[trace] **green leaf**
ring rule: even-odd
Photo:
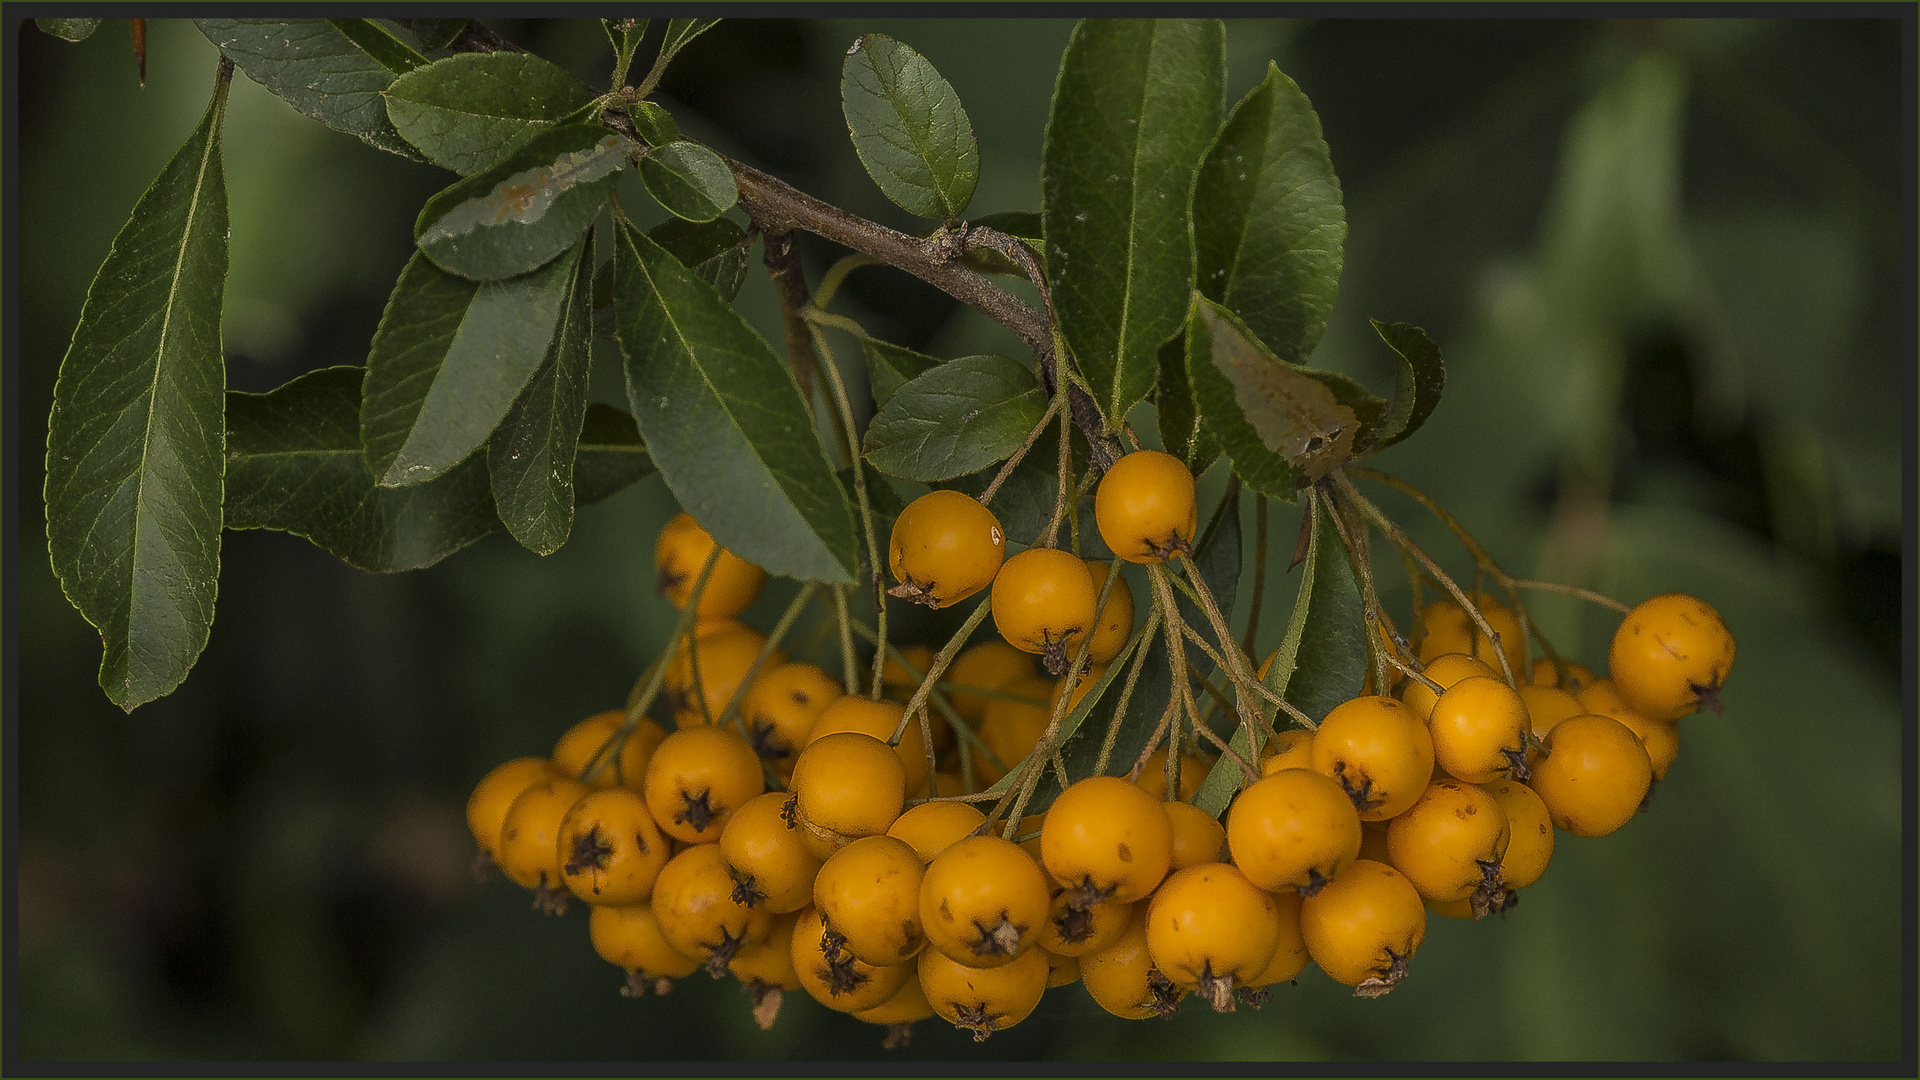
[[[590,235],[572,262],[567,301],[547,355],[488,441],[488,471],[497,512],[515,539],[540,555],[551,554],[567,541],[573,520],[575,455],[586,405],[590,361],[593,261]]]
[[[630,114],[641,137],[649,146],[660,147],[681,140],[677,124],[665,109],[650,101],[638,101],[631,106]]]
[[[1221,452],[1218,441],[1197,416],[1186,369],[1186,340],[1183,332],[1163,343],[1159,350],[1159,376],[1155,393],[1158,422],[1163,446],[1181,459],[1196,476],[1204,472]]]
[[[570,293],[575,264],[582,258],[580,246],[533,274],[505,281],[476,283],[443,272],[417,252],[400,275],[374,337],[367,364],[361,426],[367,464],[383,487],[427,482],[458,464],[489,438],[549,354]]]
[[[441,269],[475,280],[503,280],[534,270],[573,246],[610,196],[635,143],[596,124],[561,124],[537,135],[499,163],[440,192],[425,204],[415,224],[416,245]]]
[[[222,397],[225,379],[221,329],[228,219],[220,134],[229,83],[222,79],[201,122],[135,205],[90,287],[70,347],[59,368],[49,420],[45,488],[48,553],[65,595],[100,633],[104,649],[98,680],[109,699],[129,711],[178,687],[206,644],[214,612],[218,580],[222,489]]]
[[[420,155],[389,121],[382,95],[398,76],[411,69],[412,57],[403,62],[384,48],[379,56],[368,53],[331,20],[197,19],[194,23],[244,73],[309,117],[389,152],[416,158]]]
[[[602,18],[602,26],[617,56],[619,64],[624,68],[630,61],[642,40],[649,24],[648,19],[622,18]]]
[[[80,42],[85,40],[95,32],[103,20],[82,18],[71,19],[59,18],[37,18],[33,20],[37,28],[41,31],[69,42]]]
[[[1196,170],[1221,120],[1224,88],[1224,32],[1218,20],[1129,20],[1085,20],[1076,27],[1062,61],[1043,148],[1043,216],[1051,297],[1065,340],[1089,381],[1109,427],[1115,431],[1154,384],[1158,346],[1181,328],[1194,278],[1189,201]]]
[[[1297,85],[1270,62],[1265,80],[1236,105],[1200,168],[1194,191],[1193,219],[1198,289],[1231,310],[1280,358],[1303,363],[1320,339],[1337,294],[1347,228],[1341,191],[1315,111]]]
[[[619,337],[626,362],[627,385],[636,420],[654,460],[678,502],[726,548],[774,573],[839,585],[855,579],[858,546],[853,517],[792,372],[728,301],[630,223],[616,220],[614,282]]]
[[[1046,395],[1030,370],[1018,361],[994,355],[977,355],[947,361],[898,388],[869,423],[863,445],[863,456],[884,473],[904,479],[928,482],[951,479],[1005,459],[1018,447],[1045,413]]]
[[[408,26],[414,36],[416,44],[423,50],[433,51],[447,48],[467,26],[470,20],[465,18],[445,19],[416,19],[409,20]]]
[[[591,101],[591,95],[565,70],[535,55],[504,52],[457,54],[413,70],[397,79],[386,92],[386,111],[395,129],[434,163],[466,176],[490,169],[537,132],[546,129]]]
[[[947,221],[958,221],[972,197],[980,174],[976,132],[957,94],[931,63],[910,47],[883,34],[866,34],[857,40],[844,59],[841,89],[843,112],[856,152],[866,170],[887,197],[912,214]]]
[[[868,494],[869,509],[873,517],[877,536],[883,540],[890,536],[894,524],[905,505],[898,493],[886,477],[871,466],[862,462]],[[837,470],[836,475],[844,490],[849,505],[857,506],[857,494],[853,485],[852,466]]]
[[[650,237],[730,302],[736,297],[745,279],[752,240],[751,235],[733,221],[722,218],[700,224],[677,218],[671,218],[647,231]]]
[[[1367,453],[1377,452],[1408,437],[1420,428],[1438,405],[1445,385],[1445,370],[1440,351],[1423,330],[1410,324],[1370,320],[1373,327],[1401,361],[1392,404],[1361,451]]]
[[[328,19],[335,29],[384,67],[397,73],[407,72],[428,64],[427,59],[412,47],[400,40],[376,21],[363,19]]]
[[[394,572],[426,567],[501,527],[493,509],[486,460],[476,454],[433,481],[401,488],[378,487],[362,455],[359,425],[363,368],[342,365],[305,374],[266,394],[227,393],[226,525],[233,529],[271,529],[300,535],[362,571]],[[579,506],[598,502],[649,475],[653,469],[630,416],[597,402],[587,408],[574,467],[574,499]]]
[[[738,188],[732,173],[722,158],[706,146],[680,140],[658,147],[640,161],[640,175],[648,191],[662,207],[679,217],[696,222],[712,221],[738,202]]]
[[[870,338],[863,338],[861,344],[866,357],[871,391],[877,410],[884,407],[893,394],[903,385],[939,365],[942,361],[904,347]]]
[[[710,29],[721,20],[717,18],[711,19],[673,19],[669,20],[656,65],[668,62],[682,49],[696,37]]]
[[[1289,501],[1300,488],[1350,459],[1362,422],[1354,407],[1367,405],[1351,396],[1356,384],[1333,377],[1342,390],[1329,389],[1327,373],[1311,373],[1275,359],[1227,309],[1195,293],[1187,331],[1187,371],[1198,414],[1232,459],[1237,473],[1252,490]]]

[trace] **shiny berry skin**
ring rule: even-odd
[[[626,970],[630,979],[621,992],[628,996],[639,996],[649,989],[665,993],[667,980],[685,977],[700,969],[701,961],[674,950],[661,932],[659,922],[650,902],[624,906],[594,905],[590,908],[589,933],[592,946],[603,959]]]
[[[1613,717],[1638,735],[1648,752],[1656,781],[1663,779],[1677,756],[1680,740],[1679,725],[1675,721],[1650,719],[1623,699],[1611,679],[1600,679],[1582,689],[1578,699],[1583,712]]]
[[[786,808],[792,796],[776,790],[753,797],[732,814],[721,833],[718,842],[734,885],[733,900],[746,906],[762,906],[776,915],[796,911],[812,901],[814,880],[822,864],[804,842],[798,822],[789,822]]]
[[[1502,885],[1509,890],[1518,890],[1534,884],[1544,874],[1553,854],[1555,835],[1548,808],[1535,791],[1526,784],[1511,780],[1497,780],[1481,786],[1500,807],[1508,819],[1510,839],[1500,863]]]
[[[1500,677],[1497,669],[1479,660],[1461,653],[1447,653],[1425,662],[1424,676],[1429,680],[1441,687],[1441,692],[1465,678],[1475,676]],[[1438,694],[1419,679],[1409,679],[1402,688],[1401,699],[1423,723],[1429,718],[1438,699]]]
[[[1628,612],[1614,635],[1608,656],[1609,674],[1622,698],[1650,720],[1674,720],[1704,708],[1720,712],[1720,692],[1734,662],[1736,643],[1721,617],[1709,604],[1687,594],[1671,593],[1649,599]]]
[[[857,958],[878,966],[904,962],[916,954],[926,942],[919,921],[919,896],[924,867],[917,853],[903,841],[884,835],[859,838],[839,849],[823,864],[814,882],[814,903],[826,929],[840,936],[840,945]]]
[[[1161,804],[1136,785],[1118,777],[1097,776],[1079,780],[1062,791],[1048,810],[1041,834],[1042,862],[1049,873],[1087,905],[1098,902],[1130,903],[1151,894],[1168,872],[1172,855],[1172,824]]]
[[[733,882],[718,844],[697,844],[672,857],[656,878],[652,904],[665,940],[678,952],[705,962],[717,978],[741,948],[762,940],[770,931],[773,917],[763,906],[742,906],[732,898]]]
[[[1142,450],[1123,455],[1103,476],[1095,496],[1095,517],[1102,539],[1117,556],[1131,563],[1160,564],[1178,554],[1190,554],[1197,537],[1197,507],[1195,482],[1191,471],[1177,457],[1158,451]]]
[[[1233,989],[1259,976],[1267,968],[1278,942],[1279,924],[1273,895],[1255,886],[1233,865],[1214,863],[1176,871],[1156,890],[1148,904],[1147,943],[1154,965],[1179,987],[1195,990],[1219,1011],[1234,1011]]]
[[[700,725],[676,730],[656,748],[646,774],[644,788],[646,802],[662,832],[686,843],[717,842],[731,814],[766,788],[761,765],[749,744],[730,728]]]
[[[1162,806],[1170,821],[1173,836],[1170,871],[1206,863],[1226,861],[1226,829],[1220,821],[1188,802],[1163,802]]]
[[[1375,997],[1386,993],[1406,977],[1408,962],[1424,939],[1427,915],[1418,892],[1405,876],[1390,866],[1365,859],[1356,861],[1324,889],[1301,904],[1301,932],[1311,957],[1333,980],[1355,988],[1356,996]]]
[[[829,953],[823,949],[824,926],[816,909],[809,905],[801,911],[793,929],[791,959],[802,986],[815,1000],[831,1009],[854,1014],[878,1007],[893,998],[914,974],[916,966],[911,962],[876,967],[859,960],[841,948]]]
[[[931,946],[955,961],[969,966],[990,967],[1007,964],[1029,949],[1037,939],[1050,910],[1050,889],[1038,864],[1018,846],[996,835],[965,838],[951,845],[927,866],[920,897],[921,920]]]
[[[1080,980],[1101,1009],[1125,1019],[1143,1019],[1157,1016],[1168,1017],[1177,1012],[1179,1003],[1189,992],[1177,986],[1153,965],[1147,942],[1148,904],[1135,903],[1126,927],[1117,940],[1105,948],[1079,957]]]
[[[906,794],[906,770],[895,750],[872,736],[855,732],[843,732],[825,736],[807,745],[796,764],[791,784],[797,820],[808,848],[823,860],[853,838],[883,834],[900,814]]]
[[[890,570],[897,584],[887,592],[891,595],[941,609],[970,597],[992,582],[1005,557],[1006,537],[995,515],[976,499],[958,491],[934,490],[910,503],[896,519],[889,541]]]
[[[681,728],[711,723],[721,716],[736,690],[742,685],[767,640],[756,629],[728,622],[683,642],[666,670],[662,690],[668,706],[673,709],[676,724]],[[762,671],[785,664],[785,654],[776,648],[769,654]]]
[[[747,726],[751,745],[760,757],[773,764],[781,775],[788,776],[819,714],[844,694],[842,684],[821,668],[811,663],[796,662],[765,667],[744,696],[740,712]]]
[[[563,817],[556,836],[564,884],[576,896],[588,903],[622,905],[636,903],[649,898],[656,877],[669,858],[668,843],[657,827],[641,794],[629,788],[610,788],[592,792],[578,800]]]
[[[1479,787],[1452,778],[1434,781],[1415,804],[1389,823],[1387,841],[1391,862],[1425,898],[1443,902],[1469,898],[1478,890],[1490,898],[1500,886],[1499,867],[1510,841],[1510,826],[1496,799]]]
[[[1593,838],[1608,835],[1627,823],[1639,810],[1652,780],[1652,764],[1646,748],[1630,728],[1609,716],[1581,715],[1559,722],[1548,735],[1544,756],[1533,770],[1529,784],[1545,803],[1555,826],[1574,835]]]
[[[986,820],[985,814],[968,803],[943,801],[923,803],[905,810],[886,831],[887,835],[907,843],[924,863],[930,862],[953,843],[975,832]]]
[[[625,710],[609,710],[589,717],[573,725],[559,739],[551,756],[555,768],[572,779],[579,779],[608,755],[613,755],[591,783],[594,788],[609,788],[620,784],[637,790],[641,785],[651,753],[666,736],[666,730],[651,720],[642,718],[616,754],[610,749],[626,719]]]
[[[1104,665],[1117,656],[1131,636],[1135,620],[1135,606],[1130,586],[1123,576],[1115,581],[1106,603],[1100,610],[1089,646],[1089,664]],[[1111,564],[1102,561],[1086,560],[1097,599],[1103,588]]]
[[[714,544],[713,538],[689,515],[683,512],[671,519],[662,530],[656,542],[655,559],[658,589],[676,609],[684,609]],[[745,610],[757,598],[767,579],[766,570],[723,549],[703,590],[697,614],[704,619],[731,617]]]
[[[1038,547],[1027,549],[1007,559],[993,582],[991,601],[994,624],[1003,638],[1020,650],[1041,656],[1049,673],[1063,675],[1073,652],[1095,623],[1096,590],[1085,562],[1068,551]]]
[[[1434,766],[1433,740],[1427,728],[1410,708],[1395,699],[1375,696],[1355,698],[1332,709],[1316,730],[1309,756],[1315,769],[1335,780],[1350,795],[1362,821],[1387,820],[1413,804],[1431,779]]]
[[[858,694],[839,697],[819,714],[803,747],[829,735],[840,733],[858,733],[871,736],[884,743],[891,738],[905,713],[904,705],[884,700],[877,701]],[[927,756],[925,736],[917,718],[905,727],[900,742],[893,749],[903,766],[908,791],[923,795],[927,771]]]
[[[567,811],[591,790],[576,780],[560,777],[536,782],[519,794],[509,806],[503,820],[496,862],[508,877],[525,888],[561,890],[563,877],[558,849],[559,826]],[[564,903],[555,905],[558,910],[564,910]]]
[[[467,803],[467,822],[480,850],[497,862],[500,837],[507,810],[519,795],[535,783],[564,777],[547,758],[525,757],[510,760],[494,768],[476,786]]]
[[[1514,770],[1524,775],[1526,739],[1532,724],[1522,694],[1499,679],[1485,676],[1471,676],[1456,683],[1440,695],[1428,720],[1436,764],[1450,775],[1469,784],[1485,783]]]
[[[1231,858],[1257,887],[1275,892],[1290,890],[1310,895],[1322,888],[1358,856],[1362,837],[1361,820],[1352,800],[1340,784],[1318,771],[1303,769],[1282,770],[1253,783],[1235,797],[1227,812],[1226,835]]]
[[[1047,987],[1049,968],[1044,950],[1030,949],[1008,962],[988,969],[961,963],[939,951],[928,948],[920,955],[916,966],[923,991],[937,1016],[972,1034],[976,1041],[982,1041],[994,1032],[1008,1028],[1027,1018],[1038,1004]]]

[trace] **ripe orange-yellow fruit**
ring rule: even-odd
[[[996,628],[1007,641],[1024,652],[1040,655],[1050,674],[1064,674],[1073,651],[1095,624],[1096,593],[1086,563],[1070,552],[1036,546],[1008,558],[993,581],[991,608]]]
[[[1103,476],[1095,496],[1095,519],[1103,540],[1116,555],[1130,563],[1161,564],[1178,553],[1190,554],[1197,539],[1197,499],[1193,474],[1179,459],[1160,451],[1140,450],[1122,456]]]
[[[656,542],[655,559],[658,589],[676,609],[684,609],[705,563],[714,547],[714,540],[691,516],[683,512],[672,518],[662,530]],[[723,618],[735,615],[749,607],[758,596],[768,576],[764,569],[722,549],[702,593],[697,613],[702,619]]]
[[[1720,692],[1734,661],[1736,643],[1721,617],[1709,604],[1686,594],[1672,593],[1650,598],[1629,612],[1615,633],[1608,656],[1609,674],[1623,699],[1651,720],[1674,720],[1703,708],[1720,712]]]
[[[939,609],[970,597],[993,581],[1004,560],[1006,539],[996,516],[976,499],[958,491],[934,490],[910,503],[896,519],[889,542],[890,569],[897,584],[888,594]]]

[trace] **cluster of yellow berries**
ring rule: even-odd
[[[932,648],[909,645],[883,675],[884,699],[850,694],[822,668],[788,659],[735,617],[758,597],[765,571],[722,550],[707,573],[691,632],[665,667],[663,696],[676,730],[614,710],[577,723],[546,758],[516,758],[491,771],[469,799],[468,820],[484,856],[552,911],[585,900],[594,949],[628,973],[627,993],[658,992],[699,969],[740,979],[767,1027],[790,990],[889,1030],[889,1046],[934,1014],[982,1038],[1030,1016],[1048,988],[1078,981],[1103,1009],[1129,1019],[1171,1015],[1189,992],[1226,1011],[1313,965],[1367,997],[1397,985],[1425,934],[1427,910],[1466,919],[1503,911],[1546,870],[1557,829],[1579,836],[1606,836],[1641,811],[1678,751],[1678,717],[1717,704],[1734,646],[1716,612],[1691,596],[1657,596],[1630,613],[1614,637],[1607,679],[1556,657],[1523,672],[1525,641],[1517,615],[1487,596],[1474,600],[1493,637],[1450,599],[1426,607],[1418,647],[1403,645],[1407,672],[1397,697],[1366,693],[1333,709],[1314,729],[1284,729],[1262,749],[1259,772],[1219,819],[1189,803],[1211,763],[1181,753],[1178,790],[1167,792],[1164,747],[1132,775],[1081,778],[1005,840],[997,823],[958,796],[993,783],[1033,752],[1069,685],[1034,671],[1036,654],[1058,675],[1083,642],[1093,665],[1076,686],[1089,687],[1133,632],[1133,597],[1121,579],[1095,614],[1108,566],[1042,546],[1006,558],[999,522],[974,498],[937,490],[905,508],[890,539],[893,594],[943,608],[992,585],[991,609],[1002,637],[963,650],[942,677],[953,712],[967,723],[964,745],[949,724],[906,724],[904,704],[935,660]],[[1095,500],[1102,537],[1122,560],[1152,564],[1192,550],[1196,519],[1192,476],[1176,458],[1142,450],[1109,469]],[[665,528],[655,551],[661,591],[683,611],[715,542],[684,513]]]

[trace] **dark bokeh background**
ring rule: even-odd
[[[1606,840],[1563,839],[1549,873],[1507,920],[1433,923],[1409,982],[1380,1002],[1360,1002],[1313,970],[1261,1012],[1129,1024],[1102,1013],[1076,986],[1052,992],[1031,1021],[978,1047],[929,1022],[899,1059],[1886,1058],[1901,1054],[1902,972],[1902,748],[1900,596],[1903,414],[1912,406],[1902,162],[1903,29],[1896,21],[1351,21],[1230,23],[1230,101],[1277,60],[1320,109],[1352,223],[1342,295],[1316,363],[1388,385],[1368,315],[1422,324],[1448,353],[1449,393],[1425,431],[1381,461],[1441,498],[1517,573],[1585,583],[1630,600],[1685,589],[1717,604],[1740,639],[1726,716],[1687,719],[1683,752],[1650,813]],[[125,716],[94,685],[99,639],[62,597],[44,554],[40,460],[52,383],[91,275],[139,193],[193,126],[211,85],[214,49],[187,23],[153,22],[148,87],[137,89],[123,20],[76,46],[19,27],[19,339],[19,619],[17,1003],[9,1050],[26,1058],[489,1058],[521,1060],[880,1057],[880,1033],[800,999],[763,1035],[736,983],[688,979],[668,999],[627,1000],[587,942],[583,916],[540,918],[516,888],[471,883],[462,808],[472,782],[505,757],[542,752],[574,720],[620,702],[672,614],[649,588],[651,537],[674,507],[657,478],[580,514],[571,543],[542,560],[497,534],[423,573],[368,576],[287,535],[229,532],[213,640],[177,694]],[[859,170],[838,109],[839,58],[861,31],[892,32],[930,57],[963,96],[978,130],[984,168],[974,213],[1037,208],[1041,129],[1068,22],[870,20],[726,22],[687,49],[661,88],[684,130],[854,211],[909,228]],[[233,243],[225,316],[231,387],[257,392],[321,365],[362,362],[420,202],[451,179],[321,127],[239,77],[225,132]],[[1005,334],[899,274],[856,274],[841,303],[884,336],[946,356],[1014,346]],[[600,86],[611,64],[592,23],[499,22],[497,29]],[[1602,664],[1609,617],[1543,597],[1536,612],[1566,651]],[[741,304],[765,333],[775,330],[770,289],[756,272]],[[1436,551],[1445,538],[1389,492],[1381,497]],[[618,368],[597,354],[597,392],[619,402]],[[1277,508],[1274,557],[1291,548],[1296,511]],[[775,586],[752,613],[766,626],[791,590]],[[1267,610],[1284,612],[1293,585],[1281,580]],[[816,274],[837,252],[805,248]]]

